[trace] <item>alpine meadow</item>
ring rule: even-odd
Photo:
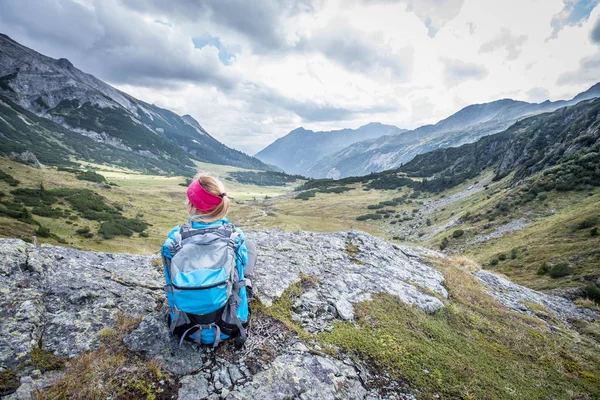
[[[262,0],[258,1],[0,0],[0,399],[300,399],[375,400],[460,399],[600,399],[600,1],[572,0],[481,2],[466,0]]]

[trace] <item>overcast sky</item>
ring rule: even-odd
[[[468,104],[485,102],[507,97],[536,102],[570,98],[600,80],[600,0],[337,0],[263,0],[0,0],[0,30],[23,44],[54,58],[66,57],[79,68],[143,100],[196,118],[211,134],[228,145],[252,154],[299,126],[315,130],[354,128],[372,121],[393,124],[403,128],[413,128],[445,118]]]

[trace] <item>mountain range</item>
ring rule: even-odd
[[[310,168],[319,160],[325,156],[339,151],[351,144],[368,139],[373,139],[388,135],[396,135],[408,131],[395,126],[378,123],[370,123],[355,129],[345,129],[330,131],[317,131],[307,130],[301,127],[294,130],[285,136],[278,139],[257,154],[256,157],[265,162],[280,167],[288,173],[301,174],[307,174]]]
[[[582,190],[600,186],[600,98],[594,98],[550,112],[532,116],[517,122],[504,131],[483,137],[474,142],[455,147],[444,148],[418,155],[412,160],[397,169],[375,172],[368,175],[342,178],[338,180],[326,179],[316,179],[306,182],[299,190],[317,190],[360,182],[372,189],[395,190],[403,186],[431,192],[438,192],[455,187],[489,169],[493,169],[495,181],[511,175],[511,185],[515,186],[528,177],[537,176],[527,185],[523,185],[526,192]]]
[[[35,154],[42,163],[53,164],[71,164],[77,159],[102,163],[108,163],[155,173],[171,173],[189,175],[195,171],[192,160],[265,170],[273,168],[255,158],[228,147],[216,140],[190,115],[180,116],[173,112],[137,99],[76,68],[66,59],[54,59],[43,55],[18,43],[5,35],[0,34],[0,134],[2,138],[0,154],[17,153],[29,150]]]
[[[575,105],[523,119],[502,132],[484,137],[475,142],[455,148],[446,148],[419,155],[396,171],[412,176],[427,176],[432,178],[426,184],[436,189],[444,189],[476,176],[488,167],[494,167],[494,180],[498,180],[512,174],[513,184],[542,171],[542,175],[538,180],[541,190],[563,190],[582,189],[586,186],[600,186],[600,97],[580,102]]]
[[[589,99],[600,96],[600,83],[569,100],[539,103],[531,103],[509,99],[504,99],[482,104],[469,105],[447,118],[433,125],[426,125],[410,131],[398,132],[377,137],[348,141],[344,147],[336,152],[330,152],[317,158],[310,166],[303,165],[305,175],[317,178],[327,177],[340,178],[350,176],[359,176],[396,168],[413,159],[416,155],[442,148],[456,147],[468,143],[472,143],[485,136],[503,131],[521,119],[534,115],[551,111]],[[279,161],[294,157],[298,150],[293,147],[274,146],[279,142],[286,143],[288,135],[294,138],[293,143],[300,143],[313,140],[310,134],[306,138],[298,137],[301,132],[295,130],[258,153],[256,157],[264,157],[264,153],[269,150],[269,161],[287,171],[286,166]]]

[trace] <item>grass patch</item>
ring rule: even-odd
[[[8,395],[14,392],[20,385],[20,381],[17,374],[11,369],[5,369],[0,372],[0,396]]]
[[[85,352],[67,362],[64,369],[65,376],[52,385],[41,397],[47,399],[103,399],[107,398],[122,399],[127,399],[131,398],[152,400],[172,398],[177,390],[177,382],[162,371],[155,361],[149,360],[142,354],[131,352],[126,348],[122,341],[125,335],[132,331],[140,323],[140,319],[120,312],[117,315],[114,327],[101,329],[97,334],[103,345],[99,349]]]
[[[541,322],[510,312],[486,295],[472,276],[448,263],[441,265],[449,287],[449,304],[437,313],[429,315],[400,302],[391,295],[381,294],[373,296],[373,300],[355,305],[356,323],[337,323],[333,331],[320,334],[319,339],[371,361],[377,369],[391,373],[393,379],[405,379],[420,392],[419,397],[428,398],[503,398],[594,398],[600,395],[600,361],[597,344],[585,337],[585,344],[573,344],[574,335],[549,333]]]
[[[310,275],[300,274],[300,280],[287,288],[279,298],[273,301],[272,305],[268,307],[259,302],[252,305],[253,312],[259,312],[283,323],[290,330],[298,334],[301,339],[306,339],[311,336],[296,321],[292,320],[292,307],[295,300],[306,290],[318,284],[318,280]]]
[[[43,349],[39,347],[34,347],[30,354],[30,365],[33,369],[37,369],[43,372],[55,370],[60,370],[64,368],[65,362],[65,357],[58,356],[49,351]]]

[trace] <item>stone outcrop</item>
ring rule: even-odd
[[[488,289],[488,293],[499,302],[515,311],[533,316],[537,315],[531,304],[544,308],[557,318],[565,322],[572,320],[581,320],[592,321],[598,319],[598,313],[586,308],[579,308],[571,301],[559,296],[542,293],[516,284],[500,276],[490,272],[481,270],[474,274],[481,283]]]
[[[18,162],[25,164],[38,169],[42,167],[42,165],[37,158],[33,152],[27,150],[20,153],[14,152],[9,153],[8,157],[12,160]]]
[[[118,310],[143,317],[138,327],[125,337],[124,343],[131,351],[142,352],[180,381],[179,398],[342,399],[413,398],[409,389],[391,380],[386,383],[387,391],[381,392],[381,380],[386,379],[384,372],[372,373],[366,365],[341,353],[334,357],[317,342],[303,342],[280,323],[263,315],[254,317],[248,340],[242,350],[235,350],[232,343],[226,342],[217,349],[185,342],[181,345],[169,333],[165,321],[162,267],[151,264],[157,255],[146,256],[88,252],[46,245],[39,247],[14,239],[0,239],[0,369],[17,369],[37,345],[58,355],[70,357],[99,346],[98,331],[113,325]],[[316,233],[301,232],[287,233],[277,230],[247,231],[247,237],[256,243],[260,253],[253,282],[263,305],[271,305],[290,286],[307,280],[311,282],[292,305],[292,317],[311,333],[333,329],[332,321],[353,320],[353,305],[381,292],[392,294],[401,301],[430,313],[443,308],[447,292],[442,274],[425,263],[427,257],[443,257],[439,253],[424,249],[398,246],[362,232]],[[577,309],[569,301],[520,287],[490,273],[480,271],[476,275],[496,299],[523,313],[522,301],[539,301],[562,318],[592,318]],[[25,398],[35,389],[43,389],[56,379],[56,373],[40,375],[26,368],[20,371],[21,387],[11,398]]]

